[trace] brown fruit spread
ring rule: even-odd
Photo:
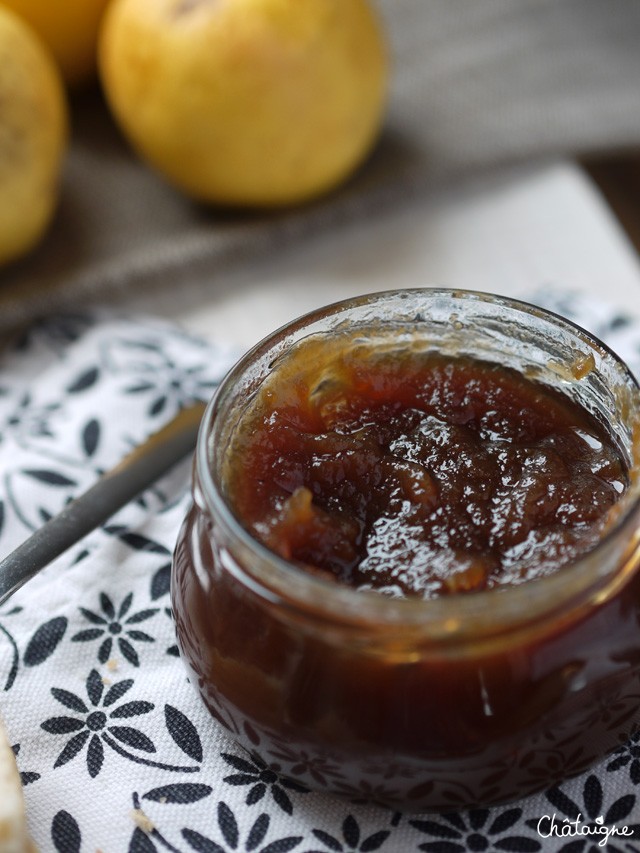
[[[252,534],[280,556],[306,570],[359,589],[371,589],[393,596],[434,597],[516,584],[553,572],[591,550],[601,537],[608,513],[627,487],[629,472],[610,434],[585,409],[565,395],[505,366],[460,356],[446,356],[408,345],[404,350],[360,337],[337,335],[331,341],[310,337],[284,356],[249,405],[234,436],[223,478],[234,512]]]
[[[178,645],[208,710],[262,767],[307,786],[412,811],[460,809],[517,799],[580,772],[638,731],[640,670],[640,508],[637,497],[640,392],[613,356],[558,320],[489,297],[427,292],[383,295],[296,322],[259,345],[230,373],[205,418],[194,469],[194,499],[177,540],[171,586]]]

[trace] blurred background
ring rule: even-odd
[[[219,0],[59,0],[52,15],[50,0],[5,0],[0,11],[0,94],[14,106],[0,121],[0,234],[0,327],[4,332],[44,314],[103,306],[126,314],[151,313],[169,317],[211,340],[244,347],[301,312],[349,295],[395,287],[438,285],[495,291],[533,298],[540,289],[592,294],[634,314],[640,312],[640,6],[633,0],[456,0]],[[14,15],[29,32],[16,34]]]

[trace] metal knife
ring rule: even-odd
[[[106,473],[88,490],[70,503],[57,515],[48,521],[15,550],[0,562],[0,605],[27,581],[58,556],[104,522],[112,515],[147,488],[195,448],[198,430],[205,408],[205,403],[197,402],[181,410],[171,421],[136,448],[115,467]]]

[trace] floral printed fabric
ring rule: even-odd
[[[640,734],[590,772],[541,795],[495,809],[435,815],[405,815],[361,802],[335,799],[306,790],[304,766],[297,781],[282,778],[277,763],[267,766],[235,745],[208,715],[188,682],[175,646],[168,596],[171,550],[188,503],[189,465],[187,461],[50,566],[0,609],[0,705],[23,778],[31,832],[42,851],[179,851],[281,853],[403,851],[597,851],[598,836],[543,838],[537,830],[541,816],[556,814],[558,821],[582,819],[583,827],[640,825]],[[36,325],[5,354],[0,370],[0,553],[4,555],[191,399],[208,398],[230,361],[230,354],[205,345],[165,323],[65,315]],[[535,299],[571,316],[600,335],[637,370],[640,366],[640,330],[630,319],[577,297],[558,298],[549,290]],[[608,851],[640,852],[640,827],[634,837],[610,837]]]

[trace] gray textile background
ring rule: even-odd
[[[268,214],[228,212],[195,206],[166,185],[131,154],[95,92],[78,99],[74,106],[74,136],[67,164],[61,205],[50,233],[34,255],[0,273],[0,329],[53,309],[66,308],[128,288],[188,286],[189,281],[204,276],[219,277],[238,263],[258,262],[263,252],[280,251],[290,242],[404,199],[408,193],[425,192],[435,183],[460,179],[470,172],[537,157],[568,153],[582,155],[631,147],[640,144],[640,4],[635,0],[378,0],[389,31],[394,68],[385,132],[373,156],[345,188],[305,208]]]

